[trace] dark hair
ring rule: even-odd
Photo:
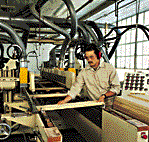
[[[86,53],[86,51],[90,51],[94,50],[95,55],[96,53],[97,59],[101,59],[99,57],[99,52],[100,52],[97,47],[97,45],[93,43],[89,43],[86,48],[85,51]]]

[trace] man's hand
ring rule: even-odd
[[[100,96],[99,100],[96,101],[98,102],[104,102],[105,96],[103,95],[101,96]]]
[[[64,104],[68,102],[72,99],[72,97],[68,95],[64,100],[58,102],[57,104],[59,105]]]
[[[67,103],[63,100],[61,102],[60,100],[57,104],[59,105]]]

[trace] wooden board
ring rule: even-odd
[[[57,93],[53,94],[40,94],[30,95],[30,97],[39,98],[44,98],[47,97],[45,98],[50,97],[63,97],[67,96],[67,93]]]
[[[41,109],[46,111],[51,110],[57,110],[64,109],[77,108],[86,107],[97,106],[101,106],[106,104],[103,102],[89,101],[85,101],[87,102],[82,102],[68,103],[59,105],[55,104],[56,105],[51,105],[37,106],[37,109],[40,110],[41,110]]]
[[[43,90],[47,91],[54,90],[64,90],[66,88],[60,87],[52,87],[50,88],[35,88],[36,92],[38,90],[43,91]]]

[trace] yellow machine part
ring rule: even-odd
[[[59,68],[59,70],[64,71],[64,68]]]
[[[20,69],[20,84],[27,84],[28,82],[28,68],[22,67]]]
[[[76,75],[76,71],[75,68],[68,68],[69,73],[70,72],[74,72]]]

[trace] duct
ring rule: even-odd
[[[26,49],[27,47],[27,43],[30,31],[30,27],[26,24],[19,21],[7,21],[7,23],[13,27],[18,28],[24,30],[23,33],[22,40],[24,43]]]
[[[109,60],[110,60],[116,49],[120,41],[121,37],[117,37],[119,38],[116,38],[115,42],[111,50],[108,55]],[[114,31],[115,31],[117,36],[119,36],[121,33],[122,32],[118,29],[114,29]],[[109,27],[113,28],[116,26],[110,24],[107,26],[111,26]],[[105,39],[106,37],[105,35],[104,39],[107,40]],[[112,31],[112,30],[111,29],[111,31]]]
[[[92,30],[88,25],[84,24],[83,24],[85,28],[92,38],[97,45],[98,43],[98,39],[94,32]]]
[[[4,40],[10,42],[12,44],[16,44],[15,40],[14,40],[11,38],[5,35],[0,34],[0,40]]]
[[[44,17],[39,15],[40,14],[36,11],[35,6],[35,4],[31,4],[33,5],[30,5],[31,13],[32,11],[33,16],[43,23],[47,25],[54,30],[58,32],[68,38],[70,38],[70,36],[66,31],[52,23],[52,22],[48,20]]]
[[[105,61],[109,63],[109,61],[108,57],[105,52],[101,46],[103,45],[104,41],[104,39],[102,33],[98,27],[95,22],[91,21],[87,21],[84,23],[92,27],[96,33],[98,37],[98,43],[97,44],[99,49],[102,54]],[[94,36],[94,38],[95,38],[95,37]],[[96,39],[96,41],[97,41],[97,40]]]
[[[93,2],[95,0],[89,0],[79,8],[76,10],[76,13],[80,11],[89,4]],[[66,18],[69,19],[71,17],[69,16]]]
[[[96,33],[97,34],[99,43],[98,43],[100,47],[102,45],[104,41],[103,42],[104,39],[102,33],[95,22],[91,21],[87,21],[84,23],[92,27]]]
[[[52,28],[53,29],[57,31],[66,37],[69,37],[68,33],[66,31],[55,25],[50,21],[49,21],[44,17],[38,14],[40,13],[37,13],[36,8],[36,4],[32,4],[31,6],[30,4],[31,13],[32,11],[33,16],[39,20],[40,21],[46,24]],[[75,10],[73,5],[71,1],[67,0],[64,1],[70,13],[71,17],[71,31],[70,33],[72,39],[74,36],[75,36],[77,28],[77,20]]]
[[[90,38],[84,27],[82,26],[81,22],[78,22],[78,32],[82,32],[84,40],[86,40],[88,43],[90,40]]]
[[[38,13],[40,13],[40,10],[42,7],[48,0],[39,0],[36,2],[36,6],[35,6]]]
[[[27,48],[27,44],[29,36],[30,31],[23,31],[22,40],[24,42],[25,48]]]
[[[70,47],[69,50],[69,68],[75,68],[75,54],[74,47]]]
[[[109,60],[110,59],[114,53],[119,42],[122,35],[130,29],[132,28],[136,28],[136,25],[131,25],[127,26],[123,26],[117,27],[112,28],[110,32],[103,38],[105,38],[111,34],[114,29],[116,33],[117,31],[118,36],[113,38],[105,39],[105,41],[116,39],[115,43],[110,52],[108,55]],[[139,28],[144,32],[148,39],[149,41],[149,38],[148,33],[144,30],[147,30],[149,33],[149,29],[142,25],[139,25],[138,23],[138,28]],[[122,28],[127,28],[122,32],[121,33],[119,29],[121,29]]]
[[[60,55],[58,67],[61,68],[65,67],[64,66],[64,55],[65,57],[66,48],[70,40],[69,38],[66,38],[63,43],[61,50],[60,54],[61,53]]]
[[[55,50],[61,45],[57,45],[50,51],[49,55],[50,59],[49,57],[49,62],[50,66],[55,67],[56,67],[56,57]]]
[[[74,35],[75,37],[76,29],[77,22],[76,17],[76,15],[74,11],[74,8],[71,2],[65,1],[66,4],[70,12],[72,20],[72,27],[71,32],[70,35],[66,32],[66,31],[52,23],[52,22],[46,19],[42,16],[39,16],[39,15],[36,10],[35,8],[35,4],[30,5],[30,7],[31,11],[35,18],[36,18],[40,21],[46,24],[52,28],[53,29],[65,36],[66,38],[62,47],[60,56],[59,61],[60,61],[59,63],[59,67],[62,68],[63,68],[64,57],[67,45],[70,39],[70,36],[71,34],[71,38],[73,38]]]
[[[17,44],[22,48],[23,54],[25,57],[26,53],[24,44],[21,39],[17,34],[12,28],[12,27],[8,25],[8,24],[1,21],[0,22],[0,28],[7,32],[10,36],[15,42]]]

